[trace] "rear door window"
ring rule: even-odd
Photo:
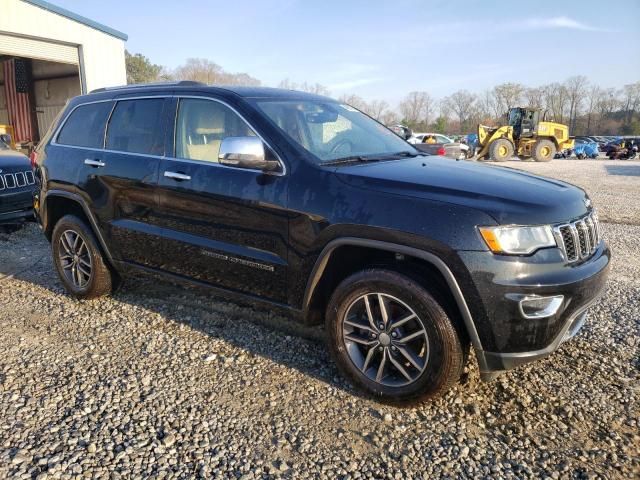
[[[57,140],[58,144],[99,149],[103,147],[105,125],[109,115],[113,106],[113,102],[102,102],[82,105],[73,110],[73,111],[64,124]]]
[[[110,150],[153,155],[162,155],[164,151],[163,112],[164,98],[125,100],[118,101],[109,122],[106,140],[106,148]]]

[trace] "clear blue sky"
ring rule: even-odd
[[[506,0],[429,1],[409,0],[242,0],[231,1],[161,0],[50,0],[56,4],[128,34],[127,50],[148,56],[153,62],[174,68],[190,57],[208,58],[231,72],[245,72],[259,79],[266,85],[276,86],[284,77],[296,82],[322,83],[337,97],[344,93],[355,93],[369,100],[379,98],[394,103],[411,90],[425,90],[439,98],[462,88],[479,92],[498,83],[512,81],[534,86],[581,74],[603,86],[617,87],[640,80],[640,0]]]

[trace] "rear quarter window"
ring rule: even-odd
[[[102,148],[103,144],[105,127],[107,120],[113,106],[113,102],[101,102],[78,106],[72,112],[64,124],[57,139],[57,143],[65,145],[93,148]]]

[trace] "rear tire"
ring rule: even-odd
[[[73,215],[66,215],[59,220],[54,228],[51,241],[54,264],[64,287],[70,295],[80,299],[90,299],[111,293],[117,280],[108,267],[92,230],[80,219]]]
[[[514,148],[512,143],[506,139],[500,138],[493,141],[490,146],[489,151],[490,158],[496,162],[500,162],[508,160],[513,156],[514,152]]]
[[[354,385],[380,400],[396,404],[412,404],[443,394],[461,377],[465,362],[465,350],[454,325],[445,310],[427,290],[411,278],[393,271],[381,269],[371,269],[356,273],[342,282],[333,293],[326,312],[326,323],[329,350],[342,375],[351,381]]]
[[[546,162],[551,161],[554,157],[556,153],[556,148],[555,144],[551,141],[546,139],[542,139],[537,141],[534,147],[533,152],[533,157],[536,162]]]

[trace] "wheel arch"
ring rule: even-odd
[[[555,148],[556,146],[556,151],[560,151],[560,145],[556,137],[551,135],[552,136],[545,135],[543,136],[539,136],[537,137],[535,143],[534,141],[534,145],[538,142],[542,140],[547,140],[554,144]]]
[[[62,190],[51,190],[46,193],[42,203],[44,209],[40,218],[45,236],[50,241],[55,225],[60,218],[67,214],[74,214],[87,221],[88,225],[98,240],[101,249],[107,258],[109,265],[113,268],[114,264],[113,259],[100,230],[96,219],[84,199],[79,195],[75,193]]]
[[[432,268],[441,276],[459,314],[465,332],[477,353],[482,350],[481,342],[471,314],[463,294],[455,277],[447,265],[440,257],[433,253],[413,247],[382,241],[365,239],[354,237],[343,237],[329,242],[324,248],[316,261],[306,285],[302,308],[303,317],[308,323],[313,323],[314,317],[318,312],[317,306],[321,301],[318,296],[322,296],[322,282],[330,270],[335,254],[345,247],[367,249],[377,252],[383,252],[392,258],[399,256],[408,257],[420,260]],[[364,267],[376,266],[369,264]]]

